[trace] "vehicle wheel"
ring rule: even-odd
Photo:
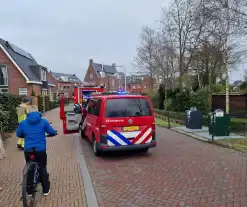
[[[26,191],[27,187],[28,172],[34,167],[33,164],[34,163],[29,163],[24,170],[25,171],[26,171],[24,175],[23,174],[22,190],[22,197],[23,207],[27,207],[34,206],[36,201],[35,198],[36,200],[36,186],[35,186],[33,191],[32,196],[28,196]]]
[[[93,143],[93,148],[94,154],[95,156],[99,156],[100,154],[100,150],[98,149],[96,140],[94,138]]]

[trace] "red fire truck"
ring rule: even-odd
[[[74,101],[75,103],[79,103],[81,105],[85,99],[86,101],[90,96],[91,98],[92,93],[100,93],[104,92],[104,88],[103,86],[97,87],[85,87],[75,86],[74,89],[74,94],[73,92],[74,97]]]
[[[62,97],[60,100],[60,119],[63,119],[64,117],[64,106],[70,104],[74,103],[75,104],[79,104],[81,108],[83,107],[83,103],[87,101],[87,99],[91,97],[93,93],[95,94],[99,93],[103,93],[104,91],[104,86],[84,86],[76,85],[78,86],[74,86],[74,88],[73,97],[67,98]]]

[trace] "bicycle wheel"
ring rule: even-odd
[[[27,163],[26,168],[25,166],[24,172],[22,186],[22,195],[23,207],[33,207],[35,206],[36,188],[36,183],[34,181],[36,178],[35,172],[37,169],[37,164],[34,162],[30,162],[32,163]],[[28,179],[28,178],[31,179],[27,176],[32,176],[32,181],[33,179],[32,186],[28,186],[31,187],[32,195],[30,196],[27,195]]]

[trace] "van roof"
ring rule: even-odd
[[[104,94],[100,95],[102,94],[99,94],[92,96],[92,98],[96,98],[109,99],[116,98],[120,99],[125,98],[147,98],[147,96],[141,95],[127,95],[129,94],[123,95],[108,95]]]

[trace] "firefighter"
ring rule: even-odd
[[[30,112],[30,101],[31,103],[30,99],[26,98],[24,98],[23,97],[22,102],[17,109],[18,123],[22,122],[21,121],[26,119],[26,114]],[[24,149],[24,138],[20,138],[18,139],[17,148],[18,148],[22,150]]]

